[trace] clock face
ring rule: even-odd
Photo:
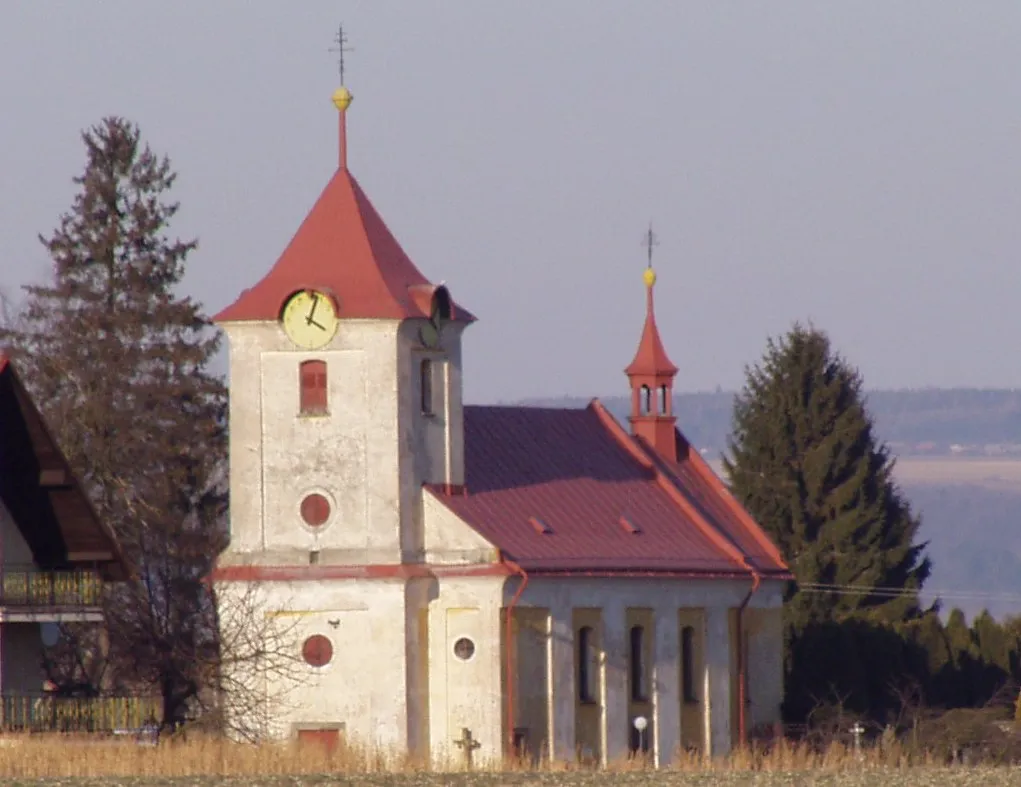
[[[282,318],[283,329],[291,340],[301,348],[312,350],[318,349],[328,344],[336,333],[339,322],[333,300],[322,292],[307,290],[295,294],[284,307]]]

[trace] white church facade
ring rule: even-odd
[[[646,271],[647,315],[636,358],[627,369],[634,401],[628,429],[595,400],[583,409],[469,406],[462,402],[461,334],[476,319],[441,286],[432,285],[406,255],[347,168],[345,126],[350,94],[342,87],[333,97],[340,114],[341,154],[338,168],[273,268],[215,318],[230,340],[230,541],[212,576],[223,604],[252,593],[266,618],[286,620],[299,666],[286,675],[252,675],[262,703],[245,711],[262,719],[267,735],[359,743],[445,764],[471,754],[476,762],[516,754],[606,763],[638,751],[662,766],[686,748],[722,755],[757,728],[778,722],[783,689],[781,607],[783,582],[791,575],[774,545],[677,429],[671,407],[674,374],[657,331],[653,309],[654,273]]]

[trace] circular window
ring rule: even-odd
[[[475,652],[475,644],[470,638],[464,637],[460,637],[454,644],[453,651],[456,657],[464,661],[470,660],[473,656]]]
[[[332,644],[328,638],[322,635],[317,634],[306,639],[303,645],[302,654],[305,661],[313,667],[320,667],[324,666],[330,662],[332,658],[333,652]]]
[[[329,517],[330,513],[330,504],[326,497],[318,493],[313,493],[308,495],[302,500],[300,510],[301,516],[305,523],[312,527],[318,527],[323,525]]]

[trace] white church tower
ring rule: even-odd
[[[423,653],[416,647],[427,602],[425,584],[416,581],[414,567],[426,558],[421,492],[425,483],[456,489],[464,485],[461,334],[474,317],[452,301],[446,287],[432,285],[408,258],[346,166],[346,116],[353,96],[343,86],[332,95],[339,117],[339,166],[282,254],[266,275],[213,318],[227,333],[230,356],[230,540],[213,573],[221,593],[221,617],[228,622],[257,597],[260,612],[279,619],[312,671],[262,709],[270,735],[334,739],[346,731],[371,744],[416,752],[429,744],[415,737],[426,733]],[[274,696],[273,676],[252,674],[250,691]],[[236,723],[258,727],[255,718]]]

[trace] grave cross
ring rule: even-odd
[[[481,747],[481,743],[473,738],[470,729],[466,727],[462,729],[462,738],[454,741],[456,745],[464,750],[467,768],[470,770],[473,765],[473,751]]]

